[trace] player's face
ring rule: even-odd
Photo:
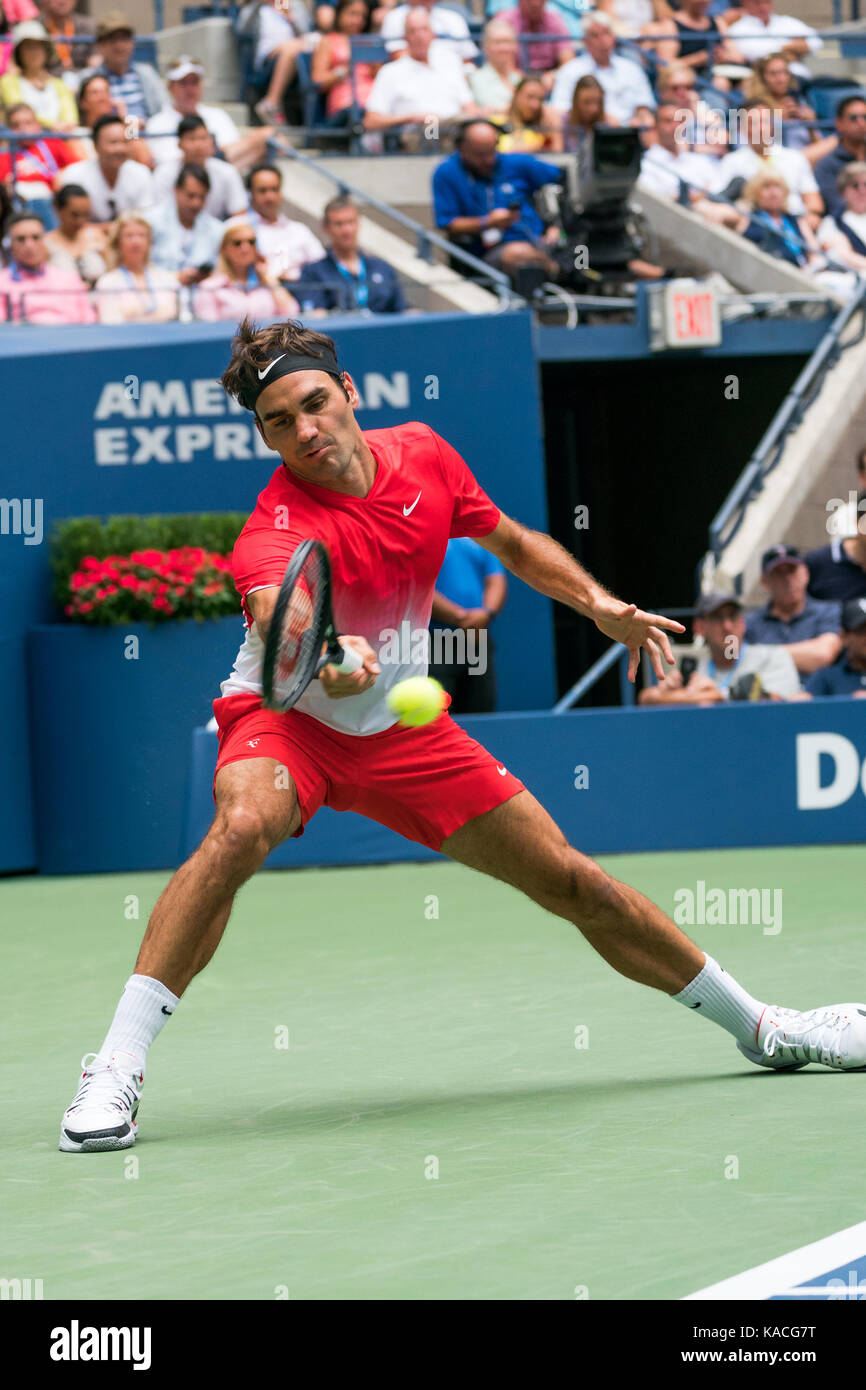
[[[349,375],[344,375],[349,401],[335,380],[323,372],[312,370],[293,373],[274,382],[259,397],[256,408],[256,422],[262,437],[269,447],[277,451],[285,464],[301,478],[328,487],[344,479],[351,467],[356,452],[359,434],[353,411],[359,403],[358,393]]]

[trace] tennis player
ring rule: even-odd
[[[427,671],[411,651],[404,666],[377,659],[386,630],[427,629],[436,579],[449,537],[472,536],[522,581],[592,620],[602,633],[628,647],[632,680],[643,648],[659,677],[673,660],[668,635],[683,626],[615,599],[554,541],[506,516],[484,492],[459,454],[427,425],[416,423],[363,432],[353,414],[360,400],[351,376],[339,368],[333,340],[290,321],[258,330],[246,319],[239,327],[222,385],[253,415],[262,439],[282,459],[234,546],[233,569],[247,624],[245,642],[214,706],[219,732],[214,821],[201,845],[172,878],[153,909],[135,965],[99,1053],[86,1055],[77,1095],[62,1119],[60,1149],[70,1152],[114,1150],[134,1144],[148,1050],[193,979],[210,961],[228,922],[234,896],[281,841],[299,835],[321,805],[359,812],[443,854],[512,885],[539,905],[571,922],[616,971],[657,990],[733,1035],[742,1054],[760,1066],[789,1070],[812,1062],[843,1070],[866,1067],[866,1005],[844,1004],[803,1013],[758,1001],[684,935],[657,906],[574,849],[546,811],[514,775],[443,713],[422,729],[398,726],[384,698],[393,683]],[[331,557],[335,627],[364,660],[350,675],[326,666],[291,711],[279,714],[262,707],[262,650],[280,584],[295,547],[309,536],[323,541]]]

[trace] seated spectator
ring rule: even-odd
[[[788,61],[783,54],[776,52],[759,59],[753,64],[753,76],[744,83],[743,93],[747,101],[757,100],[781,113],[781,130],[782,142],[786,147],[803,150],[820,139],[820,134],[807,123],[815,120],[815,111],[802,100],[799,81],[791,71]]]
[[[800,699],[800,682],[793,659],[783,646],[749,642],[745,640],[746,622],[741,602],[735,595],[717,592],[703,595],[697,601],[694,624],[695,635],[704,637],[705,647],[698,656],[692,676],[685,683],[680,669],[668,673],[658,684],[646,687],[637,698],[642,706],[700,705],[716,704],[729,699],[747,699],[765,696],[774,700]],[[756,676],[761,684],[757,688],[753,680]]]
[[[806,682],[806,691],[814,697],[848,695],[858,698],[866,698],[866,597],[847,600],[842,606],[842,652],[834,663],[815,672]]]
[[[209,175],[201,166],[183,165],[178,173],[173,196],[148,211],[147,218],[153,232],[151,258],[154,264],[176,273],[180,284],[186,286],[197,284],[212,273],[221,246],[225,228],[223,224],[204,210],[210,187]]]
[[[558,266],[545,249],[559,239],[555,226],[546,233],[532,202],[534,192],[547,183],[561,182],[563,171],[530,155],[497,153],[499,130],[487,120],[476,120],[465,125],[458,139],[456,151],[439,165],[433,176],[434,225],[471,253],[509,274],[524,265],[540,265],[551,275],[558,274]]]
[[[634,38],[643,33],[648,25],[656,21],[669,20],[674,12],[666,0],[599,0],[597,8],[611,19],[617,37]],[[671,32],[670,25],[667,32]]]
[[[729,26],[728,33],[747,63],[753,63],[763,56],[779,51],[791,63],[793,71],[808,77],[809,73],[800,60],[810,53],[819,51],[823,46],[823,42],[811,27],[791,15],[778,15],[773,12],[773,0],[739,0],[743,15]]]
[[[90,200],[86,190],[76,184],[67,184],[59,188],[53,199],[58,225],[45,236],[45,244],[49,254],[49,265],[75,272],[90,288],[106,270],[106,254],[108,243],[108,224],[96,224],[91,219]]]
[[[29,105],[43,128],[61,132],[73,130],[77,123],[75,103],[71,90],[60,78],[51,75],[50,69],[58,64],[56,51],[40,21],[26,21],[15,26],[11,33],[12,55],[16,71],[7,71],[0,79],[0,102],[8,108],[23,102]]]
[[[30,213],[18,213],[9,218],[6,229],[9,239],[10,261],[8,266],[0,271],[0,321],[12,320],[40,325],[85,324],[94,323],[96,315],[83,282],[75,272],[49,265],[43,223]]]
[[[87,133],[75,141],[75,146],[80,152],[79,159],[93,159],[97,156],[90,133],[97,120],[104,115],[115,115],[125,120],[126,110],[123,100],[113,98],[107,77],[93,71],[81,81],[76,97],[79,115],[79,129]],[[128,141],[130,158],[150,169],[154,168],[154,159],[145,141],[139,137]]]
[[[587,75],[578,80],[575,88],[570,112],[563,116],[563,129],[561,149],[567,152],[582,152],[597,125],[614,125],[618,124],[606,112],[604,102],[604,89],[595,77]]]
[[[334,29],[321,37],[313,55],[311,67],[311,78],[325,97],[328,124],[346,125],[356,109],[364,110],[379,64],[359,62],[355,64],[353,85],[350,62],[351,52],[351,38],[366,32],[369,21],[369,12],[364,0],[337,0]]]
[[[843,209],[834,216],[825,218],[819,226],[817,237],[822,250],[832,259],[862,275],[866,274],[866,162],[853,162],[846,165],[839,176],[838,187],[843,199]]]
[[[62,183],[73,183],[84,188],[90,196],[92,219],[97,222],[113,221],[121,212],[148,207],[153,201],[153,176],[149,169],[130,157],[130,141],[126,139],[124,122],[119,116],[105,115],[98,119],[93,129],[93,137],[96,159],[78,162],[67,167],[61,174]]]
[[[710,156],[691,152],[679,136],[683,114],[681,109],[670,103],[660,103],[654,115],[656,141],[649,145],[642,157],[638,187],[648,188],[664,197],[680,202],[685,206],[702,204],[715,179],[717,162]]]
[[[302,305],[330,310],[358,309],[373,313],[401,313],[407,308],[398,276],[388,263],[376,257],[361,253],[358,248],[360,220],[357,208],[347,196],[337,196],[325,206],[323,217],[323,232],[330,248],[323,260],[304,266],[299,293]]]
[[[579,78],[587,74],[595,76],[604,89],[606,110],[620,123],[641,123],[656,104],[645,73],[636,61],[614,54],[615,38],[611,21],[607,15],[596,11],[589,11],[583,18],[583,36],[586,52],[564,64],[557,72],[551,96],[551,106],[562,113],[570,110],[575,86]]]
[[[770,168],[757,173],[746,187],[743,204],[750,210],[734,228],[767,254],[782,259],[813,276],[832,293],[847,297],[856,289],[856,275],[833,260],[822,247],[806,218],[794,218],[789,211],[789,190],[783,177]]]
[[[839,176],[846,166],[853,162],[866,162],[866,98],[854,95],[843,99],[837,106],[835,121],[837,138],[836,146],[822,157],[815,166],[815,175],[828,215],[833,216],[843,210],[843,199],[838,187]]]
[[[298,55],[306,46],[283,0],[263,0],[258,9],[256,24],[256,45],[254,65],[257,72],[269,71],[267,92],[255,105],[255,112],[266,125],[286,125],[283,101],[286,90],[296,73]]]
[[[269,273],[282,281],[295,281],[307,265],[321,260],[325,255],[325,248],[305,223],[290,219],[281,211],[282,195],[282,176],[274,164],[262,163],[252,168],[246,180],[251,205],[244,215],[244,220],[256,230],[258,249],[266,258]]]
[[[96,284],[99,319],[103,324],[138,323],[160,323],[176,319],[178,312],[178,280],[175,273],[150,263],[152,230],[148,221],[138,212],[126,212],[117,220],[112,233],[110,246],[117,263],[116,268],[102,275]]]
[[[659,70],[657,76],[657,102],[662,103],[672,103],[683,110],[690,120],[695,138],[688,140],[688,148],[694,153],[708,154],[715,159],[721,155],[728,141],[727,120],[725,113],[720,109],[711,105],[698,93],[696,76],[690,67],[677,64]]]
[[[801,675],[808,675],[835,661],[840,651],[840,608],[838,603],[821,602],[808,596],[809,571],[796,547],[777,543],[763,554],[761,583],[771,596],[766,607],[748,612],[746,622],[746,641],[785,646]]]
[[[272,319],[279,316],[294,317],[299,313],[298,303],[269,271],[266,259],[257,246],[255,229],[248,223],[236,219],[223,233],[215,272],[202,281],[195,292],[193,300],[196,317],[208,321],[238,321],[247,315],[259,319]]]
[[[200,116],[184,117],[178,127],[177,137],[182,156],[178,160],[161,162],[153,175],[154,201],[172,198],[180,169],[185,163],[205,167],[210,179],[210,188],[204,210],[219,221],[245,213],[248,201],[242,178],[234,166],[214,156],[213,138]]]
[[[453,57],[471,63],[479,53],[477,47],[471,39],[466,19],[450,7],[438,4],[433,0],[413,0],[412,4],[400,4],[389,10],[384,17],[381,26],[382,39],[389,40],[388,47],[396,53],[409,46],[409,37],[406,31],[408,17],[413,8],[426,10],[432,36],[437,39],[448,40],[447,48]]]
[[[700,77],[711,81],[713,65],[725,63],[744,63],[744,56],[727,36],[727,26],[721,18],[708,13],[711,0],[682,0],[681,7],[676,11],[645,26],[641,33],[649,36],[678,34],[677,38],[659,38],[652,46],[662,64],[675,64],[688,66]]]
[[[460,714],[492,713],[496,707],[496,679],[493,640],[490,631],[491,624],[502,609],[508,595],[505,569],[497,558],[469,537],[448,540],[445,557],[437,579],[432,603],[430,676],[439,681],[452,699],[451,710]]]
[[[507,122],[511,129],[502,134],[498,146],[499,152],[532,153],[557,149],[561,143],[560,132],[561,119],[546,108],[544,100],[544,87],[539,77],[530,74],[522,78],[515,90],[507,116]]]
[[[798,219],[805,216],[812,231],[819,225],[823,211],[823,201],[811,167],[801,151],[783,148],[774,142],[775,126],[773,110],[758,101],[747,103],[745,125],[748,143],[727,154],[718,162],[712,192],[722,194],[733,200],[740,196],[745,183],[763,170],[771,169],[783,179],[788,189],[790,214]]]
[[[60,186],[60,171],[76,162],[76,153],[67,142],[43,135],[43,129],[30,106],[22,102],[14,105],[6,112],[6,124],[11,131],[33,137],[24,144],[10,144],[9,153],[0,153],[0,181],[10,180],[10,191],[27,204],[27,210],[40,217],[46,230],[58,225],[52,201],[54,191]]]
[[[856,534],[849,537],[834,536],[829,545],[811,551],[804,557],[810,573],[809,592],[813,598],[844,602],[850,599],[866,597],[866,523],[860,520]],[[862,519],[866,512],[866,489],[858,494],[857,503],[858,517]]]
[[[574,57],[574,45],[567,26],[559,13],[546,5],[545,0],[519,0],[516,8],[499,11],[495,21],[507,23],[521,40],[516,60],[523,69],[542,75],[546,94],[551,91],[557,70]],[[531,38],[530,35],[544,35],[544,38]]]
[[[141,125],[169,104],[168,95],[156,69],[151,64],[134,62],[135,29],[128,17],[119,11],[111,11],[102,17],[97,24],[97,47],[102,61],[97,71],[108,80],[113,99],[123,103],[125,116],[134,117]]]
[[[438,135],[441,122],[457,121],[476,112],[471,93],[459,61],[443,55],[434,63],[430,56],[433,33],[427,8],[416,5],[405,21],[406,51],[396,60],[384,65],[377,74],[368,98],[364,119],[365,129],[370,132],[386,131],[398,126],[414,127],[414,134],[422,138],[431,119],[435,117],[435,129]]]
[[[92,42],[72,42],[76,39],[95,39],[96,25],[92,18],[76,10],[76,0],[41,0],[40,9],[42,22],[47,33],[53,42],[58,61],[55,75],[62,76],[63,72],[79,72],[90,66],[95,50]]]
[[[192,115],[201,116],[214,139],[217,150],[243,173],[264,156],[267,141],[273,133],[271,127],[265,126],[241,135],[233,120],[222,108],[201,104],[204,69],[198,62],[186,56],[182,56],[165,72],[170,104],[147,121],[145,133],[157,164],[178,158],[180,151],[175,137],[181,118]]]
[[[485,61],[483,65],[469,72],[468,79],[473,98],[480,110],[490,117],[503,116],[510,106],[515,88],[522,76],[519,60],[519,46],[514,30],[498,16],[485,26],[482,44]]]

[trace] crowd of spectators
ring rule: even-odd
[[[156,323],[175,319],[236,320],[247,312],[262,317],[347,310],[398,313],[407,307],[395,270],[359,248],[360,215],[348,199],[331,200],[319,230],[284,215],[281,172],[265,156],[271,126],[240,131],[224,109],[203,103],[204,67],[192,57],[174,58],[162,77],[151,64],[135,60],[135,27],[125,14],[114,10],[95,22],[73,10],[73,0],[48,0],[39,13],[28,0],[0,1],[0,124],[20,138],[0,143],[0,320],[41,324]],[[339,37],[359,28],[358,0],[337,6],[337,26],[330,38],[332,58],[346,58]],[[268,32],[276,46],[285,11],[272,9]],[[331,62],[332,90],[346,76]],[[298,4],[289,12],[299,23],[304,7]],[[335,12],[321,6],[323,22]]]
[[[645,685],[638,702],[648,708],[679,705],[712,706],[732,699],[789,701],[836,695],[853,695],[866,699],[866,448],[857,458],[858,490],[849,504],[831,508],[828,519],[829,543],[803,555],[795,546],[780,542],[767,549],[761,559],[761,584],[769,596],[766,605],[748,610],[733,592],[702,593],[697,600],[693,626],[696,645],[675,649],[678,666],[658,682]]]
[[[238,30],[251,38],[261,93],[255,112],[265,124],[241,131],[222,107],[203,103],[205,69],[192,57],[175,58],[163,74],[135,57],[135,28],[120,10],[94,21],[60,0],[0,0],[0,100],[5,127],[23,140],[0,145],[0,189],[9,211],[38,218],[45,266],[16,269],[9,225],[0,254],[26,291],[16,302],[21,318],[44,292],[48,264],[79,275],[94,307],[122,273],[116,234],[121,216],[135,212],[150,228],[147,265],[177,276],[177,288],[191,291],[213,276],[231,279],[221,295],[174,297],[181,318],[234,302],[244,257],[224,234],[235,218],[245,216],[257,242],[243,278],[246,292],[327,312],[327,306],[405,308],[394,273],[350,246],[345,263],[305,225],[289,220],[281,211],[279,175],[266,161],[267,139],[286,119],[287,95],[300,78],[320,91],[325,124],[369,153],[432,146],[446,157],[431,185],[434,224],[456,243],[509,275],[531,265],[558,279],[560,230],[540,218],[534,195],[545,183],[563,180],[561,170],[538,156],[571,151],[586,159],[598,127],[637,127],[644,150],[637,186],[682,204],[707,221],[726,226],[836,293],[851,293],[866,270],[866,92],[851,91],[838,104],[833,131],[821,129],[809,104],[809,58],[823,43],[811,27],[774,9],[774,0],[679,0],[601,0],[572,24],[541,0],[519,0],[494,10],[479,37],[459,3],[346,0],[317,5],[301,0],[251,0],[241,11]],[[660,278],[663,269],[633,257],[626,270],[636,278]],[[292,295],[291,286],[315,259],[314,292]],[[331,218],[335,233],[351,223],[357,240],[357,215],[345,209]],[[369,60],[351,44],[367,35],[379,35]],[[149,295],[146,318],[164,314]],[[125,309],[140,301],[128,291]]]

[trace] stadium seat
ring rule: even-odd
[[[326,122],[326,105],[324,95],[313,81],[311,75],[312,55],[306,52],[300,52],[297,59],[297,77],[300,99],[302,124],[306,127],[313,128],[324,126]],[[304,140],[305,146],[315,143],[308,134]]]
[[[857,95],[866,99],[866,88],[847,80],[830,77],[818,77],[811,80],[805,87],[805,99],[815,112],[816,119],[820,121],[831,121],[835,118],[836,108],[844,97]]]

